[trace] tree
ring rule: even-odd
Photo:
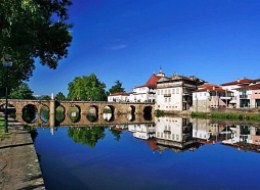
[[[124,92],[124,88],[122,88],[122,84],[118,79],[116,82],[115,80],[115,85],[113,86],[109,89],[109,93],[114,94],[112,93],[120,92]]]
[[[58,61],[67,56],[69,47],[72,39],[70,32],[71,25],[65,22],[68,18],[67,7],[71,5],[71,0],[0,0],[0,36],[1,34],[0,43],[0,58],[7,53],[11,55],[13,64],[9,84],[13,85],[10,87],[18,86],[19,83],[24,80],[28,80],[31,75],[35,67],[34,63],[35,59],[39,60],[42,65],[46,65],[54,70],[57,66]],[[5,92],[3,89],[5,81],[1,80],[0,83],[0,96]],[[1,63],[0,65],[0,74],[1,78],[4,78],[5,72]]]
[[[72,100],[84,100],[89,101],[87,100],[97,101],[106,100],[105,87],[106,87],[105,83],[100,82],[95,74],[92,74],[88,76],[77,77],[71,82],[68,84],[68,88],[69,92],[68,95],[68,99]]]
[[[60,92],[56,95],[56,99],[61,101],[66,100],[66,99],[65,95],[61,92]]]
[[[51,100],[51,97],[49,95],[45,95],[41,97],[41,100]]]
[[[22,82],[18,87],[12,89],[10,93],[10,98],[13,99],[35,99],[34,95],[33,97],[33,92],[26,83]]]

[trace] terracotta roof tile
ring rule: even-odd
[[[161,78],[163,78],[161,76],[157,76],[154,74],[153,74],[144,85],[136,87],[135,88],[147,87],[150,88],[156,88],[157,86],[157,81]]]
[[[260,84],[255,84],[253,85],[249,85],[244,87],[238,88],[236,89],[239,90],[247,89],[250,90],[256,90],[260,89]]]
[[[252,82],[253,82],[253,80],[245,78],[243,79],[242,79],[230,82],[222,84],[221,86],[238,85],[243,84],[248,84]]]
[[[124,92],[117,92],[109,95],[110,96],[120,96],[118,95],[126,96],[130,95],[130,93]]]

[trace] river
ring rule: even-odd
[[[72,189],[115,190],[127,189],[131,190],[174,189],[213,189],[259,189],[260,157],[260,129],[257,124],[234,123],[225,121],[215,122],[209,120],[174,117],[159,117],[148,123],[122,124],[98,126],[60,126],[52,128],[48,127],[38,127],[35,142],[36,151],[39,157],[46,189]]]

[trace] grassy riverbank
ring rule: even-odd
[[[201,112],[192,112],[191,116],[195,118],[208,118],[222,120],[229,120],[246,121],[260,121],[260,115],[259,113],[255,113],[239,112],[207,112],[209,113]]]
[[[4,138],[5,134],[4,129],[4,117],[0,117],[0,141]]]

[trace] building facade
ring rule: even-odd
[[[200,84],[204,83],[205,82],[195,77],[187,77],[175,74],[171,77],[163,77],[157,82],[156,103],[156,109],[166,111],[178,111],[189,110],[192,105],[192,92],[195,91]]]
[[[213,108],[218,108],[216,109],[229,107],[229,103],[231,100],[233,92],[231,91],[225,90],[221,87],[217,85],[213,84],[206,83],[198,87],[198,90],[197,90],[192,93],[193,105],[192,107],[194,112],[195,111],[206,112]]]

